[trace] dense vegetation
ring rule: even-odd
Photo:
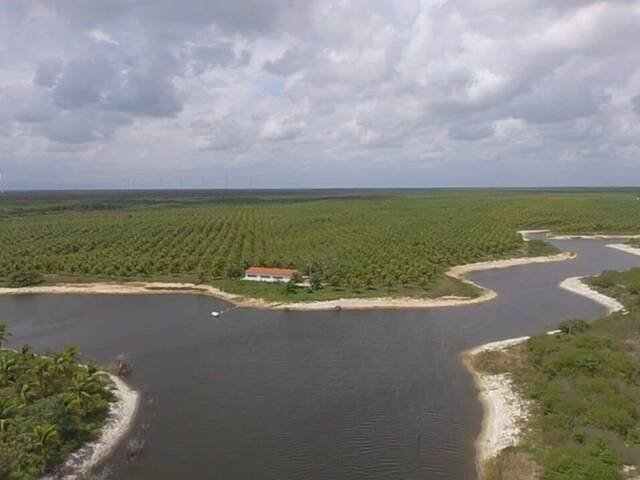
[[[48,356],[39,356],[32,353],[27,345],[19,351],[0,350],[0,478],[10,480],[22,480],[39,478],[46,473],[50,472],[70,454],[86,442],[95,439],[109,412],[109,402],[113,399],[108,378],[99,373],[95,365],[90,363],[87,367],[78,365],[78,351],[73,346]],[[4,341],[8,334],[6,327],[0,324],[0,342]]]
[[[562,333],[555,335],[540,334],[506,354],[495,353],[487,354],[479,361],[480,367],[490,371],[511,371],[516,385],[525,397],[532,400],[534,406],[529,435],[521,446],[503,453],[489,471],[488,478],[503,480],[520,477],[523,471],[538,472],[535,478],[546,480],[616,480],[629,477],[623,473],[626,465],[630,476],[637,476],[640,457],[640,268],[626,272],[605,272],[589,281],[593,286],[623,302],[628,310],[628,314],[619,313],[597,321],[590,325],[582,321],[569,321],[559,325]]]
[[[23,272],[17,272],[10,274],[7,283],[6,281],[6,286],[10,288],[18,288],[37,285],[44,282],[44,278],[41,274],[37,273],[29,272],[21,273]]]
[[[445,191],[424,192],[344,192],[243,195],[171,194],[84,196],[78,195],[0,198],[0,278],[23,272],[61,275],[73,279],[117,278],[122,279],[177,279],[212,282],[225,280],[225,287],[234,291],[250,288],[234,282],[248,265],[291,267],[315,274],[326,288],[322,295],[372,294],[391,289],[411,294],[430,293],[438,286],[448,266],[500,257],[544,253],[542,245],[531,245],[528,253],[516,229],[549,227],[558,232],[626,232],[639,231],[640,205],[633,193],[571,192]]]

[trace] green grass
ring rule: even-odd
[[[423,286],[402,285],[389,287],[373,285],[356,289],[348,287],[337,287],[325,286],[318,290],[312,291],[305,287],[297,287],[294,292],[288,293],[285,288],[285,284],[279,284],[238,280],[226,280],[222,279],[211,282],[213,286],[225,291],[247,297],[263,299],[270,302],[284,302],[288,303],[332,300],[344,298],[406,297],[423,298],[436,298],[446,296],[455,296],[471,298],[475,298],[482,294],[481,289],[444,275],[435,278],[429,285]]]
[[[40,194],[0,197],[0,278],[25,272],[93,279],[128,279],[193,278],[215,283],[238,278],[248,265],[296,268],[305,271],[310,268],[319,275],[325,288],[310,296],[314,299],[331,297],[345,291],[360,296],[377,296],[386,290],[431,295],[446,270],[454,265],[522,255],[545,255],[557,252],[550,245],[539,242],[524,243],[516,231],[521,228],[550,228],[559,233],[637,233],[640,229],[636,220],[640,214],[640,204],[632,193],[618,192],[453,191],[401,192],[324,191],[225,195],[218,192],[162,193]],[[248,288],[232,282],[228,286],[236,291]]]
[[[640,268],[626,272],[606,272],[588,281],[597,289],[620,300],[628,310],[628,314],[613,314],[590,325],[579,321],[570,321],[560,325],[563,333],[551,336],[543,333],[533,337],[527,342],[504,353],[488,353],[477,359],[476,366],[481,370],[494,373],[509,372],[521,394],[532,401],[534,406],[525,441],[519,447],[505,451],[489,468],[487,478],[493,480],[519,478],[518,468],[531,468],[531,463],[511,462],[515,458],[535,460],[541,471],[540,478],[544,480],[615,480],[625,478],[622,473],[623,465],[640,466],[640,349]]]

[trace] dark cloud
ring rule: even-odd
[[[449,137],[455,140],[474,141],[489,137],[495,132],[492,124],[472,124],[456,123],[449,128]]]
[[[38,65],[34,79],[34,84],[38,86],[47,87],[51,87],[56,84],[62,72],[63,62],[59,59],[50,59],[42,62]]]
[[[638,114],[640,117],[640,95],[636,95],[632,100],[632,105],[637,115]]]
[[[105,98],[104,105],[105,109],[128,113],[134,115],[142,115],[154,117],[172,116],[180,112],[183,107],[177,96],[174,85],[168,81],[145,76],[129,75],[121,86],[110,93]]]
[[[264,70],[270,73],[286,76],[294,73],[304,68],[309,65],[310,56],[313,56],[313,52],[306,51],[296,48],[292,48],[286,50],[278,60],[266,62],[263,66]]]
[[[110,139],[114,132],[121,126],[129,123],[128,118],[119,115],[96,113],[88,111],[82,111],[80,112],[68,112],[64,113],[52,120],[45,123],[40,126],[40,131],[48,138],[53,141],[60,143],[79,144]]]
[[[87,60],[72,60],[66,64],[59,80],[53,90],[53,97],[56,104],[62,108],[67,109],[73,109],[93,104],[99,103],[105,90],[110,84],[114,77],[114,73],[109,63],[102,59],[91,59]]]
[[[190,52],[194,74],[199,75],[211,68],[236,68],[243,67],[249,64],[251,59],[251,54],[248,50],[243,50],[237,55],[234,49],[234,44],[226,41],[220,41],[213,44],[192,46]]]

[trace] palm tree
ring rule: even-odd
[[[30,383],[26,382],[19,378],[12,380],[13,385],[16,393],[21,402],[26,405],[31,401],[32,395],[32,386]]]
[[[8,327],[4,324],[0,324],[0,347],[2,346],[2,342],[3,344],[8,338],[11,334],[8,329]]]
[[[6,432],[8,424],[11,418],[16,414],[19,409],[14,401],[4,397],[0,397],[0,432]]]
[[[76,365],[79,361],[80,353],[78,348],[74,346],[67,346],[59,353],[64,356],[69,364]]]
[[[85,376],[87,375],[79,373],[74,378],[73,383],[66,393],[66,396],[68,404],[73,407],[77,407],[80,414],[83,415],[86,413],[86,408],[91,399],[91,395],[95,388],[95,382]]]
[[[31,350],[32,347],[28,344],[24,344],[21,348],[20,350],[20,354],[23,358],[28,359],[26,358],[31,358],[32,355]]]
[[[67,372],[68,366],[68,361],[67,357],[60,352],[56,352],[58,353],[53,354],[52,358],[54,374],[58,374],[63,375]]]
[[[50,454],[50,449],[51,447],[60,443],[60,436],[55,426],[51,425],[46,425],[44,426],[37,426],[32,433],[31,438],[31,446],[34,451],[38,452],[41,458],[43,471],[46,471]]]
[[[16,367],[16,361],[13,355],[6,353],[0,356],[0,386],[6,386],[9,382]]]
[[[40,357],[32,368],[32,372],[36,378],[38,383],[39,388],[42,396],[47,396],[49,383],[52,375],[53,363],[51,359],[44,357]]]

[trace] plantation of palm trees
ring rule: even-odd
[[[345,296],[456,294],[462,286],[449,284],[443,273],[453,265],[512,256],[539,254],[528,250],[516,230],[523,228],[550,228],[559,233],[640,233],[640,204],[634,191],[506,191],[502,190],[446,191],[420,191],[271,193],[226,195],[219,192],[157,192],[88,194],[0,196],[0,281],[12,287],[43,273],[49,282],[103,279],[186,280],[213,284],[229,291],[267,297],[288,295],[282,286],[245,285],[239,279],[248,265],[293,268],[315,275],[324,288],[297,294],[298,299],[328,298]]]
[[[0,478],[10,480],[22,480],[38,478],[53,470],[71,453],[87,442],[96,438],[109,413],[109,403],[113,400],[108,377],[98,371],[95,364],[79,365],[79,352],[74,346],[46,356],[35,355],[26,344],[18,351],[0,349]],[[6,326],[0,324],[0,343],[4,344],[9,334]]]

